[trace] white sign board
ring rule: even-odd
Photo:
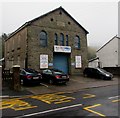
[[[43,68],[48,68],[48,55],[40,55],[40,66],[41,70]]]
[[[81,68],[82,67],[81,56],[75,56],[75,67],[77,68]]]
[[[54,52],[58,52],[71,53],[71,47],[69,46],[60,46],[54,45]]]

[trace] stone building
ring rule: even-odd
[[[62,70],[67,73],[70,74],[81,74],[84,68],[88,65],[87,56],[87,37],[88,31],[84,28],[66,11],[61,7],[58,8],[43,15],[28,22],[27,22],[10,35],[5,42],[5,68],[11,68],[14,64],[19,64],[21,68],[33,68],[37,70],[40,70],[44,68],[56,68]]]

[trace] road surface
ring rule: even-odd
[[[62,116],[60,117],[67,116],[98,116],[102,117],[111,116],[119,116],[118,110],[120,99],[120,94],[119,96],[120,91],[117,85],[113,85],[111,86],[102,87],[96,88],[86,89],[81,91],[64,93],[64,92],[53,93],[47,94],[38,95],[24,96],[17,98],[7,99],[3,99],[5,100],[1,101],[2,107],[0,107],[0,108],[2,111],[2,116],[4,117],[21,118],[44,116]]]

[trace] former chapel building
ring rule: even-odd
[[[87,37],[88,31],[83,27],[65,10],[61,7],[58,8],[45,14],[26,23],[20,27],[7,38],[5,42],[5,68],[9,69],[14,65],[19,64],[21,68],[32,68],[40,71],[41,69],[48,68],[56,68],[65,72],[72,75],[73,74],[81,74],[84,68],[88,65],[87,56]]]

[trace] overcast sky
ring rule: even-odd
[[[51,0],[46,0],[48,1],[42,0],[45,2],[43,2],[32,0],[29,2],[26,0],[26,2],[22,2],[24,0],[20,0],[22,1],[20,2],[14,2],[14,0],[10,2],[4,1],[5,2],[0,2],[1,14],[0,20],[1,24],[0,35],[4,32],[8,34],[14,31],[26,22],[31,20],[44,14],[61,6],[75,19],[86,29],[89,33],[87,37],[88,41],[88,45],[92,46],[96,46],[100,47],[103,45],[113,37],[118,34],[118,1],[116,0],[104,0],[105,2],[98,0],[96,3],[95,1],[89,2],[85,0],[84,1],[86,2],[82,2],[79,0],[66,0],[61,2],[56,0],[53,0],[51,3]],[[53,1],[57,1],[58,2],[53,2]]]

